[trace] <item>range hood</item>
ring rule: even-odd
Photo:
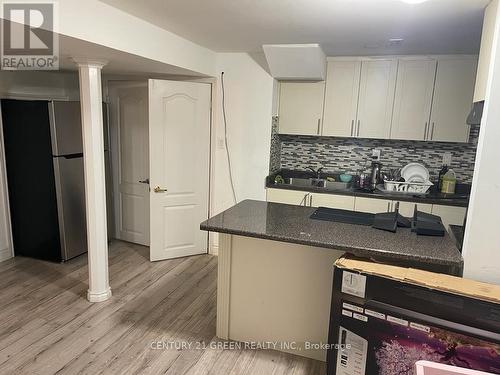
[[[319,44],[282,44],[278,45],[262,45],[269,67],[272,76],[278,80],[313,81],[323,81],[326,76],[326,56]]]
[[[480,125],[482,117],[484,105],[484,101],[479,101],[474,103],[471,111],[468,117],[467,118],[466,123],[469,125]]]

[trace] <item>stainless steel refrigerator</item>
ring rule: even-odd
[[[62,259],[66,260],[77,256],[87,251],[85,196],[83,152],[83,145],[81,125],[80,101],[51,101],[49,105],[50,129],[51,135],[58,214]],[[104,144],[108,209],[108,237],[112,237],[113,222],[112,218],[110,166],[109,145],[108,116],[107,105],[103,103]]]
[[[85,195],[82,134],[81,127],[80,103],[76,101],[37,101],[1,100],[10,209],[14,250],[15,254],[56,261],[65,261],[85,253],[87,249]],[[106,180],[108,204],[108,237],[113,237],[112,183],[111,179],[108,134],[107,107],[103,104],[104,126]]]

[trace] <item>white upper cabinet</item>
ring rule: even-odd
[[[414,60],[400,60],[398,69],[396,90],[391,132],[391,139],[410,140],[424,140],[428,130],[436,70],[436,60],[430,59],[418,59]]]
[[[432,107],[430,125],[427,135],[427,140],[437,141],[460,142],[468,142],[470,127],[466,124],[466,120],[472,105],[474,88],[477,66],[477,58],[465,56],[464,57],[444,58],[438,60],[433,102]]]
[[[328,61],[327,76],[325,98],[325,104],[323,130],[323,135],[327,136],[350,137],[354,136],[354,129],[357,118],[358,99],[360,82],[361,66],[361,61]]]
[[[390,133],[395,91],[398,61],[397,59],[389,59],[385,60],[362,61],[360,87],[357,120],[355,126],[355,136],[362,138],[379,138],[386,139],[390,138]]]
[[[323,109],[325,82],[280,82],[280,89],[279,116],[279,134],[321,135],[321,125],[323,114]]]

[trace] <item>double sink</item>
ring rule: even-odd
[[[298,187],[317,187],[322,188],[328,190],[340,190],[349,189],[353,183],[350,182],[348,183],[336,181],[331,181],[327,179],[317,178],[292,178],[285,184]]]

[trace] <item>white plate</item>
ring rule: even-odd
[[[405,180],[407,182],[424,182],[429,180],[429,172],[425,166],[419,163],[408,163],[401,171],[401,175]]]

